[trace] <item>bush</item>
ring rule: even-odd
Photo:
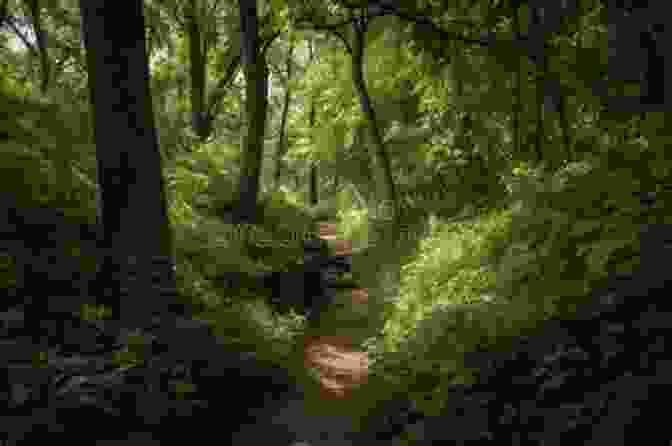
[[[337,204],[335,198],[329,198],[320,200],[317,205],[310,207],[308,211],[311,217],[317,221],[332,221],[336,219],[337,215]]]
[[[516,171],[509,181],[512,205],[508,208],[485,213],[470,223],[440,223],[435,225],[430,236],[422,242],[418,255],[403,267],[401,295],[398,303],[388,316],[382,339],[372,345],[374,383],[378,379],[383,387],[402,386],[425,414],[438,413],[446,402],[445,389],[454,384],[471,383],[478,379],[478,371],[465,363],[465,352],[505,349],[514,338],[535,333],[551,318],[571,318],[580,304],[590,301],[590,289],[611,274],[632,272],[639,262],[638,227],[655,216],[645,216],[639,204],[639,190],[644,183],[625,170],[608,163],[593,165],[570,165],[555,173],[545,173],[532,169]],[[658,217],[664,215],[664,210],[657,209]]]

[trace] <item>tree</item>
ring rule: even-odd
[[[382,136],[379,122],[364,78],[363,69],[365,58],[366,35],[371,19],[377,15],[369,15],[369,8],[362,8],[356,15],[353,10],[360,8],[350,7],[349,18],[343,23],[333,24],[317,23],[316,17],[305,16],[298,18],[297,23],[307,25],[306,28],[310,29],[327,31],[338,37],[344,45],[352,60],[352,80],[356,90],[362,112],[365,117],[371,140],[371,144],[367,145],[371,162],[375,173],[373,178],[377,195],[376,202],[385,207],[385,213],[390,212],[391,221],[396,224],[398,220],[398,203],[390,159]],[[347,24],[351,24],[353,41],[351,44],[347,39],[338,29]],[[375,211],[372,215],[379,213]]]
[[[186,9],[185,25],[187,30],[187,36],[189,43],[189,66],[191,85],[192,127],[197,136],[203,141],[211,134],[211,123],[212,119],[205,113],[205,98],[207,43],[202,37],[201,28],[199,21],[200,16],[197,0],[190,0]]]
[[[268,85],[267,86],[268,71],[264,54],[261,48],[258,32],[258,22],[256,1],[239,0],[242,38],[241,43],[241,56],[246,83],[245,112],[247,124],[247,130],[242,147],[242,162],[238,194],[238,213],[242,220],[253,221],[256,217],[257,198],[259,194],[259,180],[263,155],[266,120]]]
[[[286,59],[286,69],[287,75],[285,85],[285,93],[282,107],[278,141],[276,147],[276,153],[274,177],[274,189],[278,190],[282,173],[283,157],[286,153],[288,148],[288,141],[286,129],[287,127],[287,120],[290,102],[291,100],[291,92],[292,68],[293,60],[294,42],[290,41]]]
[[[150,94],[148,60],[145,44],[145,33],[142,0],[127,0],[112,2],[101,0],[82,0],[80,4],[88,74],[88,80],[98,164],[98,181],[101,189],[102,225],[104,242],[103,259],[100,274],[101,300],[112,305],[114,315],[132,327],[142,326],[151,321],[151,315],[164,309],[176,295],[176,288],[172,255],[172,236],[169,224],[159,150]]]
[[[369,17],[361,15],[352,21],[354,41],[352,49],[352,73],[353,81],[357,90],[362,110],[366,118],[372,142],[370,146],[371,160],[376,173],[374,180],[376,185],[377,198],[383,206],[390,206],[386,211],[391,211],[391,221],[398,224],[398,207],[395,184],[392,174],[390,159],[381,134],[379,125],[363,75],[365,36],[367,30]]]
[[[189,100],[191,107],[191,128],[201,142],[209,140],[214,130],[213,122],[217,116],[218,107],[232,84],[240,67],[240,30],[233,24],[231,7],[228,2],[208,2],[204,0],[174,1],[148,1],[147,9],[150,28],[156,32],[158,43],[169,42],[169,48],[176,35],[183,35],[186,42],[186,57],[184,62],[188,67],[190,85]],[[215,53],[218,80],[212,88],[208,88],[211,74],[208,69],[212,54]],[[166,15],[175,26],[165,25],[162,14]],[[227,37],[226,42],[219,42],[222,35]],[[222,31],[219,27],[222,23],[228,26]],[[174,79],[179,85],[184,79]]]
[[[309,202],[311,206],[316,206],[319,200],[319,195],[318,190],[319,186],[318,181],[318,166],[316,160],[312,160],[310,164],[309,177]],[[310,102],[309,121],[309,128],[313,133],[315,127],[316,109],[315,98],[311,98]],[[315,57],[313,43],[309,40],[309,64],[314,63]]]

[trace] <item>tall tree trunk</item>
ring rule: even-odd
[[[142,0],[120,0],[113,2],[102,0],[80,0],[91,104],[98,161],[98,179],[101,190],[102,222],[104,245],[101,274],[103,295],[102,302],[112,305],[114,315],[130,327],[142,327],[151,323],[152,315],[165,312],[177,295],[174,271],[172,236],[169,223],[159,150],[150,93],[148,58],[145,45],[145,32]]]
[[[229,87],[234,80],[240,68],[241,59],[239,54],[234,56],[226,70],[226,71],[209,94],[208,99],[206,114],[208,129],[211,133],[213,131],[212,122],[217,114],[221,102],[227,91],[227,87]]]
[[[205,96],[206,70],[206,53],[200,27],[197,0],[190,0],[186,10],[186,15],[185,19],[189,44],[189,68],[191,85],[190,96],[192,112],[192,126],[194,133],[198,136],[201,141],[205,141],[211,133],[209,126],[209,119],[206,111]]]
[[[317,163],[313,162],[312,161],[310,169],[310,204],[313,206],[317,205],[319,201],[319,193],[318,184],[319,186],[318,177],[319,179],[318,172],[318,168]]]
[[[470,118],[467,112],[462,112],[462,110],[455,110],[456,117],[455,122],[457,127],[454,129],[455,135],[455,147],[465,153],[468,151],[467,129]],[[458,75],[455,80],[455,96],[459,104],[464,102],[463,94],[464,96],[464,80]],[[460,55],[456,55],[456,57],[460,57]],[[455,63],[459,63],[457,59]]]
[[[367,209],[370,209],[376,203],[375,186],[371,180],[373,177],[371,166],[370,153],[365,146],[368,144],[366,132],[366,124],[360,122],[353,131],[353,140],[351,150],[355,151],[355,158],[350,159],[348,163],[344,163],[344,171],[348,172],[351,182],[357,186],[365,199]]]
[[[312,160],[310,164],[309,177],[309,203],[313,206],[317,205],[319,199],[318,194],[318,186],[319,186],[317,160]],[[311,130],[311,135],[314,130],[316,118],[315,98],[311,97],[309,117],[309,127]],[[309,41],[309,64],[313,64],[315,55],[313,45],[311,41]]]
[[[371,159],[374,169],[374,180],[376,188],[378,207],[373,214],[382,214],[385,219],[389,219],[395,227],[398,222],[398,206],[394,181],[392,175],[391,164],[380,131],[375,113],[364,79],[363,72],[365,28],[359,28],[355,23],[354,28],[354,43],[352,51],[352,74],[354,83],[359,96],[361,108],[366,118],[370,134],[372,144],[368,145]]]
[[[556,98],[556,104],[560,129],[562,137],[563,144],[565,151],[565,157],[567,162],[573,162],[572,138],[570,132],[571,131],[567,114],[567,105],[566,96],[559,91]]]
[[[202,18],[199,13],[197,0],[190,0],[185,20],[189,46],[189,66],[191,85],[190,97],[192,112],[192,128],[194,132],[203,143],[212,135],[214,129],[212,124],[217,113],[217,109],[229,86],[234,79],[240,67],[240,54],[233,56],[225,72],[212,90],[209,95],[206,94],[207,74],[207,55],[211,42],[203,32]]]
[[[292,59],[294,47],[293,42],[290,42],[287,55],[286,64],[287,75],[285,89],[278,140],[276,150],[275,168],[274,177],[274,189],[277,191],[279,187],[282,171],[283,158],[288,149],[288,143],[286,131],[288,113],[291,96],[291,91],[290,84],[292,77]]]
[[[373,177],[375,189],[374,199],[369,201],[369,245],[371,258],[367,260],[372,269],[365,273],[374,280],[369,288],[369,326],[379,329],[383,327],[385,310],[398,299],[401,270],[397,247],[400,240],[401,223],[400,212],[390,161],[366,85],[363,72],[366,23],[367,18],[361,17],[353,22],[354,42],[352,49],[352,75],[354,84],[358,94],[362,111],[366,119],[372,144],[367,144],[370,159],[373,169]],[[372,210],[371,205],[375,206]]]
[[[268,70],[260,50],[258,31],[257,4],[254,0],[240,0],[239,4],[241,20],[241,56],[246,82],[246,90],[245,108],[247,128],[241,160],[242,164],[239,182],[238,214],[244,221],[254,221],[257,217],[256,213],[262,160],[263,156],[268,87],[267,82]]]

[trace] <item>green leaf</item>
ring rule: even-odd
[[[570,232],[570,236],[575,237],[579,237],[591,232],[603,226],[603,221],[595,219],[590,220],[579,220],[574,223],[572,228]]]
[[[594,274],[601,274],[605,273],[605,266],[615,251],[629,245],[633,242],[632,239],[624,240],[621,239],[617,240],[603,240],[591,245],[589,249],[591,249],[586,259],[589,271]]]

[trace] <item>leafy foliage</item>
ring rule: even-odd
[[[391,385],[405,387],[425,413],[437,413],[445,400],[441,389],[451,384],[475,382],[478,371],[467,368],[464,363],[465,352],[504,349],[511,340],[543,328],[543,322],[553,317],[570,317],[592,288],[611,273],[631,273],[638,264],[638,227],[652,217],[643,216],[638,196],[641,185],[628,170],[617,170],[613,164],[593,166],[588,162],[571,164],[558,172],[549,174],[537,169],[516,169],[507,181],[511,194],[511,206],[506,210],[481,215],[472,223],[435,225],[429,238],[423,240],[417,257],[404,266],[400,301],[388,317],[383,339],[370,345],[375,358],[374,373]]]
[[[305,328],[305,319],[295,314],[278,317],[267,307],[255,281],[260,272],[300,269],[302,239],[314,236],[316,219],[338,220],[340,237],[354,241],[356,273],[373,282],[380,264],[401,264],[401,280],[396,302],[383,306],[384,330],[369,341],[373,376],[355,407],[366,413],[396,395],[410,396],[424,413],[441,412],[451,384],[477,381],[480,372],[464,364],[468,352],[506,349],[516,337],[539,332],[552,317],[571,318],[593,288],[615,273],[630,273],[640,265],[639,229],[644,224],[666,222],[671,212],[665,200],[645,212],[638,201],[642,192],[663,192],[670,176],[668,114],[616,106],[601,96],[626,96],[628,77],[641,77],[642,64],[633,64],[629,74],[616,73],[614,67],[629,39],[611,39],[613,25],[601,2],[588,2],[569,15],[556,4],[543,31],[532,22],[532,5],[509,2],[425,2],[399,6],[406,16],[420,15],[423,20],[401,20],[391,15],[372,18],[365,40],[364,78],[393,171],[393,178],[407,231],[408,250],[397,244],[372,255],[375,212],[380,206],[373,179],[372,143],[352,77],[352,59],[341,39],[352,43],[352,33],[344,27],[338,39],[330,32],[300,30],[306,21],[315,25],[335,23],[361,11],[337,1],[312,6],[302,1],[271,1],[259,26],[270,73],[268,136],[260,181],[259,224],[247,227],[232,221],[240,170],[240,136],[244,131],[244,76],[233,76],[225,86],[219,82],[239,52],[240,32],[235,7],[225,2],[198,2],[196,18],[202,30],[207,98],[213,132],[204,143],[188,128],[192,118],[189,40],[184,24],[185,6],[174,2],[146,2],[153,100],[163,159],[180,299],[202,318],[211,322],[228,347],[258,352],[273,361],[285,361]],[[15,38],[0,33],[0,140],[0,175],[4,208],[16,210],[16,221],[5,215],[0,284],[7,294],[22,295],[29,267],[54,277],[57,263],[65,276],[81,271],[76,287],[84,284],[97,270],[97,252],[71,231],[50,233],[36,223],[49,213],[61,228],[95,223],[99,206],[95,154],[87,109],[86,74],[79,45],[79,18],[73,2],[49,1],[43,9],[55,81],[47,93],[37,93],[39,67],[27,33]],[[277,191],[271,173],[275,156],[285,92],[288,96],[286,169]],[[314,208],[306,204],[308,169],[318,166],[320,201]],[[119,361],[129,366],[142,363],[142,345],[118,352]],[[289,62],[297,74],[285,83],[286,52],[291,38],[296,49]],[[104,308],[84,307],[83,319],[105,319]],[[306,39],[310,38],[316,57],[308,64]],[[11,1],[11,21],[20,18],[19,8]],[[16,33],[28,30],[30,22],[17,21]],[[177,394],[193,393],[185,381]],[[652,87],[636,81],[634,92]],[[34,362],[48,362],[39,352]],[[232,276],[247,278],[232,285]]]
[[[12,195],[19,205],[29,207],[49,203],[63,209],[65,214],[90,220],[95,216],[97,187],[95,181],[95,167],[93,155],[93,148],[86,140],[86,125],[79,120],[86,120],[86,114],[78,111],[75,105],[55,105],[29,100],[24,100],[12,95],[0,95],[0,106],[3,116],[0,132],[6,134],[6,139],[0,143],[3,149],[1,163],[2,175],[6,180],[5,192]],[[26,183],[24,178],[32,173],[36,178]]]

